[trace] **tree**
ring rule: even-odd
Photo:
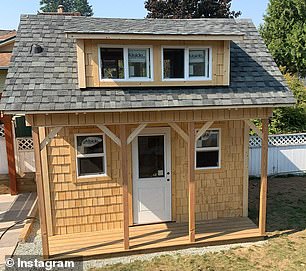
[[[295,133],[306,132],[306,88],[299,78],[295,75],[287,73],[285,76],[287,83],[289,87],[292,91],[298,103],[293,107],[288,107],[275,109],[273,113],[273,117],[271,123],[271,133]]]
[[[145,0],[145,7],[148,11],[147,18],[165,18],[169,19],[200,18],[235,18],[241,15],[240,11],[236,12],[231,10],[231,0]]]
[[[93,10],[91,5],[89,5],[88,0],[40,0],[41,10],[41,11],[46,12],[57,12],[58,7],[59,5],[63,5],[64,7],[64,11],[67,12],[80,12],[82,16],[92,16],[93,14]]]
[[[291,89],[297,101],[296,105],[292,107],[288,107],[278,108],[273,111],[273,116],[272,116],[269,128],[269,133],[272,134],[300,133],[306,132],[306,88],[303,83],[298,77],[298,76],[287,73],[284,76],[290,89]],[[261,126],[261,120],[259,119],[254,120],[254,124],[260,128]]]
[[[306,76],[306,0],[270,0],[266,14],[264,17],[264,23],[260,28],[260,32],[269,50],[273,56],[278,66],[282,66],[285,67],[285,72],[297,73],[301,76]]]

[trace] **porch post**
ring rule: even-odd
[[[268,123],[269,123],[268,119],[262,119],[262,140],[261,161],[261,177],[260,192],[260,196],[259,217],[259,231],[262,236],[266,233],[266,213],[267,191],[267,181],[268,159]]]
[[[40,148],[39,131],[38,127],[32,127],[32,134],[34,149],[35,162],[36,174],[36,180],[37,190],[38,202],[39,212],[41,231],[42,241],[43,255],[44,259],[49,257],[49,252],[48,233],[47,228],[46,209],[44,197],[44,192],[42,174],[42,165]]]
[[[195,242],[195,127],[193,122],[189,122],[188,125],[188,132],[189,136],[188,145],[188,174],[189,194],[189,239],[191,243]]]
[[[127,147],[126,125],[121,124],[120,127],[121,153],[121,173],[123,192],[123,230],[124,234],[123,238],[124,242],[124,249],[127,250],[129,249],[129,216],[128,195],[128,178]]]
[[[13,129],[12,122],[12,117],[7,115],[3,117],[4,129],[6,145],[7,158],[8,164],[8,169],[9,179],[10,191],[11,195],[16,195],[18,194],[17,187],[16,166],[15,160],[14,143]]]

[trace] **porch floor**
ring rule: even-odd
[[[145,253],[157,251],[187,248],[189,247],[219,245],[233,243],[262,240],[265,237],[260,235],[258,228],[249,218],[243,217],[238,218],[232,218],[207,221],[201,221],[196,224],[196,243],[190,243],[188,233],[188,223],[166,223],[136,226],[130,227],[130,249],[127,251],[123,249],[123,230],[104,231],[80,233],[49,237],[50,258],[65,258],[97,256],[102,257],[109,257],[120,256],[139,253]]]

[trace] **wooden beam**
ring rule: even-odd
[[[17,187],[17,178],[15,157],[14,144],[14,139],[15,141],[13,130],[12,117],[7,115],[3,117],[4,129],[5,138],[8,167],[9,180],[10,186],[10,191],[11,195],[16,195],[18,194]]]
[[[48,235],[46,219],[46,212],[44,198],[44,192],[42,180],[42,166],[41,161],[40,148],[39,131],[37,127],[33,127],[32,129],[32,133],[34,149],[35,162],[36,172],[36,179],[37,191],[38,203],[40,219],[41,235],[42,240],[43,256],[45,258],[49,258],[50,253],[49,250]]]
[[[262,119],[262,140],[261,161],[261,177],[260,192],[260,196],[259,217],[259,231],[261,235],[265,235],[266,231],[266,214],[267,192],[267,187],[268,155],[268,132],[269,120],[267,119]]]
[[[21,242],[26,242],[26,241],[31,233],[33,228],[33,224],[35,223],[35,218],[36,218],[38,213],[38,209],[37,198],[36,198],[27,216],[30,217],[34,217],[32,218],[27,220],[19,236],[18,241]]]
[[[52,219],[51,204],[50,191],[49,170],[48,165],[47,148],[43,148],[41,151],[41,156],[42,176],[42,181],[44,192],[44,197],[46,212],[46,218],[48,235],[51,236],[55,235],[54,234],[53,229]],[[40,144],[45,138],[46,132],[46,128],[44,127],[39,127],[39,136]]]
[[[121,146],[121,141],[109,128],[104,125],[100,124],[95,125],[101,130],[112,140],[119,146]]]
[[[184,141],[188,143],[189,139],[189,137],[187,133],[177,124],[173,122],[169,122],[169,124],[168,122],[169,126],[173,128],[184,140]]]
[[[251,121],[249,120],[244,120],[245,122],[250,128],[251,129],[261,138],[263,137],[263,135],[259,128]]]
[[[40,144],[40,150],[43,150],[50,142],[57,134],[62,128],[62,126],[60,127],[56,127],[51,130],[51,131]]]
[[[188,147],[188,175],[189,195],[189,240],[191,243],[195,242],[195,127],[193,122],[189,122],[191,123],[188,123],[188,132],[189,136]]]
[[[196,135],[196,140],[197,140],[211,127],[214,122],[213,121],[209,121],[205,123],[199,130]]]
[[[84,40],[77,40],[76,42],[77,56],[78,74],[79,89],[80,88],[86,88],[86,80],[85,61],[85,47]]]
[[[250,126],[249,128],[248,124],[244,123],[244,159],[243,178],[243,215],[244,217],[248,217],[248,199],[249,181],[249,140]]]
[[[133,141],[135,137],[139,135],[139,134],[147,125],[147,123],[143,123],[141,124],[135,129],[133,131],[128,137],[127,140],[127,144],[129,144]]]
[[[124,249],[127,250],[129,249],[129,212],[128,191],[128,175],[127,146],[126,129],[126,125],[120,125],[120,131],[121,149],[121,153],[120,151],[121,157],[121,173],[123,192],[123,237]]]

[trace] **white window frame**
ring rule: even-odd
[[[152,81],[154,80],[153,76],[154,74],[153,57],[153,46],[141,45],[124,45],[102,44],[98,46],[98,54],[99,74],[99,78],[101,82],[131,82],[135,81],[139,82],[146,81]],[[124,74],[124,78],[120,79],[103,78],[102,75],[102,68],[101,49],[104,48],[119,48],[123,49],[123,56]],[[151,77],[129,77],[128,55],[128,49],[147,49],[148,52],[149,50],[149,55],[147,52],[147,67],[148,75]]]
[[[101,133],[80,133],[74,135],[75,144],[75,148],[76,162],[75,160],[76,166],[77,179],[87,178],[91,178],[107,176],[107,163],[106,158],[107,160],[106,151],[105,134]],[[102,136],[103,140],[103,153],[83,154],[79,154],[78,152],[77,137],[79,136]],[[98,174],[93,174],[83,175],[81,176],[79,175],[78,158],[90,158],[93,157],[103,157],[104,167],[104,173]]]
[[[161,46],[161,75],[162,81],[207,81],[212,80],[212,47],[210,46]],[[164,78],[164,49],[184,49],[184,78]],[[208,50],[209,54],[208,63],[206,63],[205,69],[207,69],[208,64],[209,72],[208,76],[204,76],[192,77],[189,76],[189,51],[191,50]]]
[[[222,168],[221,167],[221,128],[211,128],[206,131],[206,132],[211,131],[218,131],[218,147],[211,147],[197,148],[197,140],[195,143],[195,169],[198,170],[218,169]],[[197,157],[197,152],[202,152],[205,151],[218,151],[218,166],[214,167],[197,167],[196,159]],[[198,130],[195,131],[198,132]]]

